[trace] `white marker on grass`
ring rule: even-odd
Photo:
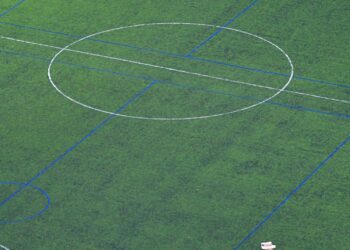
[[[261,245],[261,249],[264,250],[271,250],[276,249],[276,245],[273,245],[272,242],[262,242]]]

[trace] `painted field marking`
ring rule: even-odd
[[[13,198],[22,191],[22,190],[31,185],[32,182],[39,178],[48,171],[55,166],[56,163],[62,160],[62,159],[95,133],[113,118],[115,117],[115,114],[111,114],[94,128],[86,135],[72,146],[67,149],[64,153],[60,155],[45,167],[42,169],[32,178],[13,193],[0,203],[0,207],[2,206]],[[125,103],[119,108],[114,113],[118,113],[122,112],[131,104],[136,100],[146,93],[152,86],[158,82],[158,80],[154,80],[144,88],[140,91],[135,94]]]
[[[290,75],[279,72],[274,72],[263,69],[256,68],[218,61],[210,59],[206,59],[198,57],[192,56],[187,56],[166,51],[156,49],[139,47],[139,46],[132,44],[102,40],[98,39],[87,39],[93,42],[109,44],[109,45],[125,47],[140,51],[155,53],[169,56],[177,58],[190,59],[188,60],[207,62],[207,63],[221,65],[234,68],[250,71],[266,74],[272,75],[276,75],[286,77]],[[46,29],[23,25],[15,24],[7,22],[0,22],[0,24],[14,27],[22,29],[32,30],[50,34],[58,35],[77,39],[85,36],[83,35],[75,35],[57,31],[53,31]],[[295,75],[294,78],[303,81],[305,81],[317,84],[328,85],[341,88],[345,88],[349,89],[350,85],[348,84],[331,82],[323,80],[310,78],[298,75]]]
[[[281,89],[266,86],[262,85],[249,83],[218,77],[200,74],[197,73],[179,70],[165,67],[151,64],[145,64],[145,65],[141,62],[133,61],[121,58],[112,57],[83,51],[70,49],[66,49],[66,51],[74,52],[82,54],[85,54],[93,56],[101,57],[113,60],[121,60],[126,62],[133,63],[151,67],[157,67],[162,68],[173,71],[178,71],[181,73],[193,74],[204,77],[216,79],[233,83],[237,83],[255,87],[263,88],[273,90],[279,90]],[[287,90],[285,88],[282,92],[298,95],[327,100],[337,102],[343,103],[350,104],[350,101],[348,100],[333,98],[325,96],[317,95],[303,92]],[[61,50],[64,48],[61,47],[45,44],[28,41],[4,36],[0,36],[1,39],[11,40],[12,41],[24,43],[34,45],[50,48]],[[229,27],[225,29],[230,29]]]
[[[265,223],[271,219],[273,215],[281,209],[299,190],[314,176],[333,158],[336,154],[350,142],[350,135],[338,145],[320,164],[307,176],[302,180],[298,186],[294,189],[275,207],[271,210],[271,212],[264,217],[263,220],[253,227],[249,233],[234,247],[233,246],[233,250],[239,250],[245,242],[247,242]]]
[[[213,34],[203,41],[198,45],[191,50],[190,52],[185,55],[185,57],[191,57],[193,53],[197,53],[196,52],[210,41],[224,30],[226,29],[223,29],[227,27],[231,24],[237,19],[240,17],[250,9],[256,4],[257,4],[258,0],[255,0],[249,5],[235,16],[223,25],[221,26],[224,28],[218,28]]]
[[[95,127],[86,135],[82,138],[60,155],[52,161],[46,166],[42,169],[33,177],[28,181],[27,182],[22,184],[17,190],[7,197],[7,198],[0,202],[0,207],[4,205],[12,199],[23,190],[28,187],[31,186],[32,183],[43,175],[52,168],[67,155],[75,149],[94,134],[103,126],[109,122],[116,115],[110,115]],[[115,113],[119,113],[123,111],[131,104],[136,100],[141,97],[144,93],[156,83],[156,81],[153,81],[144,88],[137,93],[133,95],[130,99],[115,111]]]
[[[0,17],[2,17],[9,13],[10,12],[15,9],[24,2],[27,0],[21,0],[19,1],[14,5],[10,8],[0,14]]]
[[[126,62],[139,65],[153,67],[181,73],[219,80],[246,85],[254,87],[265,87],[271,90],[276,90],[276,93],[265,99],[252,105],[248,106],[228,112],[216,114],[192,117],[147,117],[117,114],[120,116],[137,119],[154,120],[185,120],[204,119],[226,115],[248,110],[258,106],[272,99],[281,93],[292,82],[294,71],[294,67],[290,58],[279,46],[263,38],[245,31],[220,26],[204,24],[171,22],[172,23],[158,23],[140,24],[115,28],[95,33],[75,41],[64,47],[56,54],[55,54],[50,63],[48,69],[48,76],[51,83],[56,90],[67,99],[81,106],[97,111],[109,114],[113,114],[111,112],[97,108],[91,106],[78,101],[65,94],[64,92],[60,90],[54,82],[51,75],[51,69],[53,64],[58,56],[65,51],[78,52],[68,48],[80,42],[92,37],[114,31],[131,28],[139,27],[163,25],[178,25],[201,26],[225,29],[247,35],[263,41],[269,44],[283,54],[289,62],[291,74],[288,80],[281,89],[264,86],[246,82],[236,81],[231,79],[208,75],[171,68],[135,61],[125,59],[86,52],[79,51],[78,53],[86,54],[114,60]]]
[[[65,47],[60,47],[18,39],[4,36],[0,36],[1,39],[4,39],[28,44],[57,49],[61,50],[58,55],[62,53],[63,51],[67,51],[86,55],[124,62],[138,65],[156,68],[162,69],[179,73],[187,74],[216,80],[224,81],[232,83],[236,83],[253,87],[262,88],[272,90],[280,91],[281,89],[242,81],[234,80],[227,78],[217,76],[213,76],[184,70],[167,67],[162,66],[153,64],[146,63],[138,61],[130,60],[123,58],[108,56],[100,54],[83,51],[79,50],[69,49],[72,45],[87,39],[89,37],[125,28],[130,28],[143,26],[154,25],[178,25],[182,23],[154,23],[152,24],[145,24],[118,28],[105,31],[93,34],[78,40]],[[258,36],[249,33],[244,31],[228,28],[224,28],[231,30],[250,35],[258,38]],[[281,50],[288,60],[291,65],[293,69],[291,61],[288,55],[282,50]],[[268,41],[264,39],[264,41],[268,42],[272,45],[275,45]],[[184,23],[184,25],[193,25],[188,23]],[[204,26],[202,24],[193,24],[197,25]],[[342,100],[333,99],[341,102]],[[259,37],[260,40],[264,38]],[[276,44],[275,47],[279,48]],[[53,58],[56,59],[57,55]],[[291,79],[290,75],[289,77],[290,81]],[[300,93],[298,92],[292,92],[295,93]],[[288,90],[284,92],[289,92]],[[301,93],[307,95],[309,94]]]
[[[0,244],[0,248],[4,250],[10,250],[10,249]]]
[[[46,191],[41,188],[37,186],[31,185],[29,185],[27,186],[37,191],[46,199],[46,203],[45,207],[40,210],[34,214],[32,215],[27,216],[23,216],[22,218],[11,220],[0,220],[0,225],[9,224],[15,224],[30,220],[31,220],[41,215],[47,211],[50,207],[51,203],[51,199],[49,195]],[[5,182],[0,182],[0,185],[13,185],[20,186],[25,184],[23,183],[16,182],[10,181],[3,181]]]
[[[235,95],[231,92],[221,91],[216,90],[207,88],[197,88],[189,84],[185,83],[181,84],[173,81],[163,80],[159,80],[159,83],[172,85],[172,87],[189,89],[194,91],[228,96],[235,98],[244,99],[249,99],[257,101],[261,101],[261,99],[251,96],[243,96]],[[98,72],[121,76],[134,79],[147,80],[151,81],[156,79],[151,78],[147,76],[137,75],[130,74],[122,72],[114,71],[108,69],[98,68],[88,66],[80,64],[74,64],[69,62],[63,61],[57,61],[56,63],[69,66]],[[270,101],[265,104],[268,104],[290,109],[292,110],[310,112],[319,114],[323,115],[334,116],[341,119],[350,119],[350,115],[338,113],[327,111],[318,110],[299,105],[292,105],[285,103]],[[26,58],[38,61],[46,62],[50,62],[51,59],[43,57],[33,54],[23,53],[19,53],[15,51],[3,50],[0,49],[0,53],[2,52],[11,56],[17,56],[22,58]]]

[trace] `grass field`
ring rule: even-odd
[[[85,1],[0,0],[0,219],[0,245],[12,249],[259,249],[261,241],[273,241],[279,249],[349,249],[350,215],[350,69],[349,28],[350,2],[342,0],[289,1],[285,0],[225,0],[213,1],[123,0]],[[103,31],[109,31],[89,37],[84,37]],[[49,64],[52,82],[48,77]],[[67,50],[57,53],[70,44]]]

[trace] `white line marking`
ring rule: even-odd
[[[0,248],[4,249],[5,250],[10,250],[10,249],[0,244]]]
[[[10,37],[4,36],[0,36],[1,39],[4,39],[12,41],[24,43],[34,45],[45,47],[57,49],[61,49],[63,48],[55,46],[39,43],[23,40]]]
[[[224,78],[216,76],[212,76],[204,74],[177,69],[146,63],[126,59],[117,57],[113,57],[84,51],[71,49],[65,49],[65,51],[68,51],[92,56],[99,57],[111,60],[115,60],[129,63],[139,65],[145,66],[162,69],[175,72],[193,75],[201,77],[207,78],[240,84],[245,85],[273,90],[280,90],[280,89],[267,86],[260,85],[251,83]],[[28,44],[51,48],[57,49],[61,50],[65,48],[62,47],[52,46],[50,45],[32,42],[13,38],[10,37],[0,36],[0,38],[14,41]]]
[[[92,34],[77,40],[68,45],[61,50],[56,54],[55,54],[50,63],[48,69],[48,76],[51,83],[54,88],[62,95],[69,100],[77,104],[90,109],[101,112],[113,115],[131,118],[149,120],[159,120],[166,121],[203,119],[221,116],[235,113],[248,110],[263,104],[272,99],[281,93],[291,82],[293,78],[294,72],[294,67],[292,62],[286,52],[277,45],[266,39],[256,35],[243,31],[236,29],[231,28],[212,25],[191,23],[151,23],[149,24],[141,24],[129,26],[120,27],[99,32]],[[51,68],[58,56],[70,47],[84,40],[95,36],[113,31],[130,28],[138,27],[151,26],[155,25],[183,25],[202,26],[219,28],[228,30],[240,33],[254,38],[262,41],[269,44],[283,54],[288,61],[290,68],[290,75],[287,82],[284,85],[284,86],[275,93],[265,99],[251,105],[240,108],[232,111],[208,115],[205,115],[193,117],[147,117],[126,115],[122,114],[108,111],[97,108],[83,103],[78,101],[67,95],[62,91],[57,86],[52,79],[51,72]]]
[[[157,68],[175,72],[193,75],[201,77],[213,79],[218,80],[250,86],[255,87],[262,88],[279,91],[281,89],[277,88],[271,87],[252,83],[234,80],[220,77],[216,76],[212,76],[204,74],[177,69],[162,66],[135,61],[122,58],[108,56],[100,54],[92,53],[78,50],[70,49],[65,49],[65,51],[68,51],[92,56],[99,57],[107,59],[120,61],[129,63],[139,65]],[[324,96],[295,91],[287,90],[283,90],[283,92],[310,97],[327,100],[337,102],[345,103],[350,104],[350,101],[346,100],[333,98]],[[1,39],[4,39],[24,43],[44,47],[56,49],[60,50],[64,49],[61,47],[45,44],[28,41],[4,36],[0,36]]]

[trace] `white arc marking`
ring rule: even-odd
[[[294,72],[294,67],[291,60],[287,54],[280,47],[268,40],[259,36],[241,30],[213,25],[193,23],[176,23],[157,23],[141,24],[116,28],[111,29],[95,33],[79,39],[73,42],[65,47],[56,54],[54,56],[50,62],[48,69],[48,74],[49,80],[54,88],[62,95],[66,98],[75,103],[84,107],[97,111],[113,115],[125,117],[138,119],[171,121],[178,120],[185,120],[204,119],[226,115],[248,110],[263,104],[274,98],[287,88],[287,87],[291,82],[293,78]],[[51,75],[51,69],[53,64],[59,55],[72,46],[80,42],[92,37],[102,34],[114,31],[119,30],[130,28],[150,26],[154,26],[157,25],[181,25],[200,26],[211,27],[229,30],[253,37],[264,42],[269,44],[274,47],[278,50],[285,56],[289,63],[291,70],[289,79],[281,89],[277,89],[277,92],[265,99],[254,104],[242,108],[227,112],[202,116],[188,117],[149,117],[126,115],[118,113],[108,111],[94,107],[88,105],[78,101],[67,95],[62,91],[58,87],[54,82]],[[209,77],[207,75],[180,70],[181,73],[194,74],[202,77]],[[231,82],[234,80],[223,78],[224,79]],[[218,78],[209,76],[211,78],[217,79]],[[180,71],[176,69],[170,69],[173,70]]]

